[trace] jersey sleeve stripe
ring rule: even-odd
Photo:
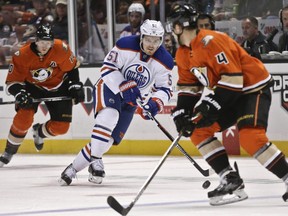
[[[219,81],[217,85],[222,86],[226,86],[230,88],[241,89],[243,88],[243,85],[239,84],[227,83],[228,82]]]
[[[112,72],[116,70],[107,70],[105,71],[101,71],[101,76],[104,77],[111,73]]]
[[[153,89],[151,90],[156,91],[162,91],[167,94],[168,99],[169,101],[172,96],[172,93],[170,89],[169,88],[161,87],[160,88],[158,87],[153,86]]]
[[[103,63],[103,67],[117,68],[114,64],[104,61]]]
[[[180,84],[178,83],[176,87],[177,89],[177,91],[186,92],[195,92],[197,94],[202,93],[204,88],[204,86],[202,85],[184,84]]]
[[[232,91],[237,92],[242,92],[243,90],[243,88],[235,88],[230,86],[224,85],[220,85],[218,82],[217,87],[218,87]]]
[[[269,82],[273,79],[270,73],[269,76],[265,79],[258,82],[253,85],[244,87],[243,90],[245,92],[253,92],[264,87],[264,86],[268,85]]]
[[[223,88],[227,88],[236,91],[242,91],[243,87],[244,80],[243,78],[243,74],[239,73],[235,74],[231,74],[225,73],[226,74],[221,74],[221,80],[218,81],[217,85],[223,87]]]

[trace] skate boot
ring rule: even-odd
[[[5,151],[0,157],[0,168],[9,163],[11,159],[13,156],[13,154],[10,154]]]
[[[73,178],[77,177],[76,176],[77,171],[76,170],[73,166],[72,162],[70,165],[66,167],[66,168],[61,174],[61,176],[59,180],[58,179],[58,183],[62,186],[67,186],[71,184]]]
[[[229,170],[228,170],[222,175],[220,180],[220,184],[215,190],[208,192],[208,197],[210,200],[210,205],[215,206],[221,205],[228,204],[241,201],[247,199],[248,197],[244,190],[244,184],[242,179],[240,178],[238,168],[236,162],[235,163],[235,170],[237,171]]]
[[[38,151],[42,150],[44,143],[43,138],[39,136],[39,132],[38,131],[41,126],[38,122],[37,124],[33,125],[33,135],[35,147],[37,151]]]
[[[91,156],[91,160],[90,165],[88,169],[89,173],[89,179],[88,177],[89,182],[91,182],[97,184],[101,184],[103,179],[105,176],[104,165],[102,159],[103,158],[99,158]]]

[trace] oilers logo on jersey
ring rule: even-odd
[[[124,73],[124,77],[128,80],[133,80],[136,82],[139,89],[145,88],[150,83],[151,77],[151,73],[147,67],[143,65],[136,63],[138,64],[133,64],[128,66],[125,70]]]

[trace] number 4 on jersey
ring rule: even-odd
[[[220,64],[228,64],[229,62],[224,52],[220,52],[220,53],[216,55],[216,59],[219,65]]]

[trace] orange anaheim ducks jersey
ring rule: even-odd
[[[79,66],[79,63],[67,44],[60,40],[56,39],[55,38],[53,47],[49,51],[45,56],[41,57],[31,50],[31,44],[27,44],[20,48],[20,50],[15,53],[12,58],[12,63],[10,64],[8,74],[6,80],[6,84],[17,83],[21,83],[28,82],[43,88],[47,90],[54,90],[60,87],[63,81],[65,74],[75,68]]]
[[[176,61],[178,68],[179,79],[178,82],[178,87],[192,85],[201,82],[202,85],[212,89],[218,86],[227,89],[234,91],[240,91],[247,93],[256,91],[262,88],[268,84],[272,78],[261,61],[249,55],[239,44],[224,33],[207,30],[200,30],[195,38],[190,43],[191,48],[181,46],[178,50],[176,56]]]

